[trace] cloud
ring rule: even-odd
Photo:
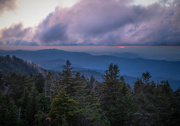
[[[21,46],[39,46],[38,43],[34,42],[30,42],[19,40],[15,40],[14,39],[6,41],[6,45],[10,45]],[[4,45],[5,44],[1,41],[0,40],[0,45]]]
[[[11,11],[15,9],[16,7],[16,1],[18,0],[0,0],[0,16],[3,12],[7,11]]]
[[[31,28],[23,28],[23,24],[21,23],[17,24],[15,24],[8,28],[5,28],[1,30],[2,38],[5,39],[18,39],[23,38],[30,32]]]
[[[61,42],[63,43],[64,42],[67,40],[66,33],[66,26],[64,26],[61,24],[56,24],[52,26],[47,28],[43,27],[45,28],[39,29],[37,30],[35,35],[34,37],[35,39],[38,38],[40,42],[46,43],[49,44],[47,43],[53,44]]]
[[[11,26],[7,28],[1,29],[0,32],[0,40],[2,46],[2,44],[15,45],[38,45],[38,43],[33,42],[32,38],[33,36],[33,29],[31,28],[24,28],[22,23],[18,23],[20,24],[14,24]]]
[[[71,7],[67,8],[63,8],[59,6],[51,13],[37,26],[33,28],[24,28],[22,24],[17,24],[7,28],[1,30],[1,41],[3,40],[4,43],[10,40],[15,43],[20,44],[25,41],[28,42],[35,42],[39,45],[115,45],[119,46],[123,45],[180,45],[180,4],[179,0],[158,0],[161,1],[147,6],[140,5],[136,5],[132,4],[133,0],[82,0],[77,3]],[[17,42],[14,40],[18,40]]]
[[[171,2],[163,0],[161,3],[156,3],[146,6],[135,5],[129,4],[133,1],[129,0],[92,0],[88,1],[86,0],[82,0],[70,8],[64,8],[58,7],[41,22],[37,28],[36,40],[37,40],[43,44],[51,45],[49,44],[70,45],[180,45],[180,3],[178,3],[178,0]]]

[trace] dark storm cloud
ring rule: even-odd
[[[0,0],[0,16],[3,12],[7,11],[11,11],[15,9],[16,7],[16,1],[18,0]]]
[[[37,28],[35,39],[43,44],[57,44],[61,45],[65,44],[76,45],[180,45],[180,4],[178,0],[171,2],[167,0],[162,0],[161,3],[156,3],[146,6],[134,5],[130,5],[131,0],[82,0],[70,8],[65,8],[57,7],[54,12],[48,15],[44,20]]]

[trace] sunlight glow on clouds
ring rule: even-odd
[[[125,48],[125,46],[118,46],[118,48]]]
[[[180,2],[177,0],[153,0],[150,2],[142,2],[142,0],[137,0],[138,2],[131,0],[65,0],[30,0],[17,0],[15,12],[3,11],[0,17],[0,44],[4,44],[19,45],[24,43],[24,45],[48,45],[52,46],[63,45],[97,45],[118,46],[122,47],[128,45],[180,45]],[[13,18],[12,13],[15,13]]]

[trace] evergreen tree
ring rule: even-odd
[[[36,89],[37,89],[39,93],[43,93],[44,91],[43,92],[44,86],[45,81],[42,74],[37,74],[39,75],[35,75],[35,83]]]
[[[145,84],[148,84],[149,82],[149,78],[150,80],[151,76],[149,72],[145,72],[147,73],[142,73],[142,78]]]
[[[27,125],[31,126],[34,125],[34,122],[35,120],[34,116],[37,112],[38,107],[37,109],[38,106],[37,97],[37,92],[34,87],[31,88],[33,88],[29,97],[27,100],[28,100],[27,105],[25,118],[27,122]]]
[[[174,95],[173,97],[173,92],[169,85],[168,81],[161,81],[161,83],[157,86],[156,97],[155,104],[157,109],[156,114],[157,116],[158,114],[158,120],[157,118],[156,124],[171,125],[172,125],[171,122],[171,118],[173,114],[174,110],[173,112],[174,106],[173,108],[174,104],[173,106],[174,98],[173,100]]]
[[[45,79],[44,91],[45,97],[49,97],[53,98],[53,97],[58,94],[56,93],[60,91],[58,90],[60,90],[58,86],[57,87],[56,79],[52,72],[48,72]]]
[[[108,70],[106,70],[106,75],[105,73],[104,80],[102,90],[102,94],[101,92],[102,97],[100,102],[103,110],[106,112],[106,115],[111,122],[111,125],[113,125],[114,121],[114,116],[112,114],[112,109],[110,109],[116,105],[116,101],[118,97],[118,94],[120,90],[120,83],[119,74],[119,70],[117,65],[110,64]]]
[[[155,90],[155,86],[154,82],[150,82],[149,80],[151,77],[150,73],[148,72],[142,74],[142,78],[137,80],[135,83],[134,88],[134,93],[135,111],[133,122],[137,125],[154,125],[154,123],[157,118],[156,114],[155,113],[156,109],[154,103],[155,98],[154,96]]]
[[[73,67],[72,69],[71,64],[69,60],[67,60],[66,63],[66,65],[63,65],[62,68],[63,68],[62,73],[59,73],[60,76],[59,81],[60,85],[61,85],[63,90],[66,91],[67,94],[70,94],[70,96],[74,96],[76,91],[75,88],[75,86],[73,82],[73,75],[74,75],[72,71]]]
[[[111,117],[112,122],[111,124],[112,126],[116,126],[120,125],[124,126],[128,125],[127,126],[132,124],[132,121],[131,121],[133,117],[134,111],[134,103],[131,91],[129,87],[125,82],[122,76],[121,78],[120,87],[120,91],[118,93],[118,97],[115,102],[115,105],[113,105],[110,107],[111,115],[112,119]]]
[[[5,126],[17,126],[18,124],[18,113],[16,105],[14,103],[9,97],[5,96],[3,96],[0,92],[0,125]]]
[[[49,111],[48,115],[50,118],[52,125],[58,126],[59,125],[63,126],[62,125],[66,124],[70,126],[76,126],[80,125],[80,121],[78,117],[79,117],[80,111],[78,108],[78,102],[70,98],[68,94],[65,93],[67,92],[59,92],[59,93],[52,102],[51,105],[50,111]]]
[[[118,66],[116,65],[111,64],[110,63],[109,68],[110,69],[106,70],[106,75],[105,73],[104,80],[102,90],[102,95],[101,102],[103,109],[104,110],[108,110],[110,106],[115,104],[115,102],[118,97],[118,93],[120,90],[119,72]]]
[[[173,103],[171,104],[173,104],[174,112],[172,115],[171,120],[171,125],[180,125],[180,117],[179,119],[180,115],[180,88],[178,88],[174,93],[174,97],[175,99]]]

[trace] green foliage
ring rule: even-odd
[[[63,68],[62,73],[59,73],[60,76],[59,81],[60,84],[58,85],[61,85],[62,89],[68,93],[66,94],[70,94],[70,96],[74,96],[76,91],[75,90],[74,86],[75,86],[73,82],[73,77],[72,79],[73,74],[71,64],[69,60],[67,60],[66,63],[67,64],[62,66]]]
[[[115,102],[118,97],[118,93],[120,89],[120,81],[118,77],[119,77],[119,73],[118,66],[116,65],[110,64],[109,69],[110,70],[106,70],[106,73],[104,77],[105,77],[104,80],[102,90],[102,96],[101,103],[104,110],[108,110],[110,106],[115,104]]]
[[[56,85],[55,75],[54,77],[53,73],[49,72],[48,72],[45,79],[44,90],[45,97],[51,97],[52,98],[56,95],[58,95],[55,93],[59,92],[60,89],[58,88],[62,88],[58,85]]]
[[[119,75],[119,70],[117,65],[110,64],[108,70],[105,71],[104,79],[103,83],[97,82],[93,76],[91,76],[90,80],[85,78],[83,74],[81,77],[79,72],[74,72],[70,62],[67,60],[66,64],[62,66],[63,69],[58,78],[52,73],[48,72],[44,78],[42,74],[34,75],[35,72],[31,71],[30,68],[26,69],[27,62],[24,61],[15,57],[5,56],[7,57],[0,57],[1,63],[0,69],[7,67],[7,72],[0,72],[0,125],[7,126],[15,125],[24,126],[90,126],[120,126],[118,125],[127,126],[147,126],[166,125],[173,126],[180,125],[180,89],[174,92],[173,92],[168,81],[164,81],[157,83],[150,81],[151,76],[149,72],[143,73],[141,78],[135,82],[133,91],[131,90],[129,85],[125,82],[124,78]],[[18,71],[20,66],[24,71],[28,71],[33,73],[29,75],[25,74],[16,74],[23,71]],[[8,73],[12,67],[16,67],[14,72]]]
[[[83,125],[90,126],[98,125],[99,126],[110,126],[110,122],[106,116],[104,111],[99,107],[99,104],[90,104],[86,105],[86,106],[82,108],[82,113],[83,115],[81,124]]]
[[[60,92],[55,98],[52,102],[51,105],[50,111],[49,111],[48,115],[51,119],[52,124],[55,125],[63,125],[65,123],[69,125],[81,125],[79,124],[78,123],[78,117],[80,113],[80,110],[78,108],[78,102],[70,98],[68,94],[65,93],[67,92]]]
[[[124,80],[122,76],[120,79],[118,67],[117,65],[110,64],[109,68],[110,69],[106,71],[106,73],[103,85],[102,94],[101,105],[103,109],[106,113],[106,115],[110,121],[110,122],[112,126],[121,125],[130,125],[131,123],[130,119],[131,120],[133,116],[134,112],[133,110],[134,110],[133,98],[131,94],[130,90]]]
[[[0,96],[0,125],[5,126],[17,126],[18,124],[18,115],[17,108],[12,100],[6,96],[3,96],[1,93]]]
[[[39,93],[43,93],[44,92],[43,88],[44,88],[45,81],[42,74],[39,74],[34,77],[35,79],[35,83],[36,89],[37,89]]]
[[[126,94],[125,96],[117,99],[115,104],[113,107],[113,104],[110,108],[111,114],[110,120],[112,120],[112,123],[110,124],[115,125],[130,125],[131,123],[131,121],[133,117],[134,111],[133,112],[134,106],[133,100],[131,96]]]
[[[34,116],[35,119],[34,124],[38,126],[42,126],[46,125],[45,121],[46,117],[45,113],[43,111],[39,110]]]
[[[136,108],[135,116],[133,120],[136,125],[142,125],[148,123],[146,124],[153,125],[176,125],[178,121],[178,119],[176,119],[172,116],[174,116],[176,112],[174,110],[177,106],[175,105],[174,107],[174,104],[177,98],[173,96],[175,95],[174,94],[168,82],[167,81],[163,81],[159,84],[155,84],[154,82],[150,82],[149,79],[151,77],[149,73],[144,74],[144,72],[142,76],[143,81],[140,79],[139,79],[135,82],[134,93],[134,97]]]

